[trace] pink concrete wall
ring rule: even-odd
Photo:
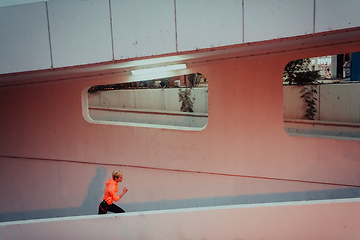
[[[0,87],[0,133],[0,154],[1,204],[0,216],[3,221],[48,216],[92,214],[96,213],[104,183],[110,176],[112,170],[120,169],[125,173],[123,185],[130,190],[119,203],[128,211],[229,204],[247,202],[297,200],[359,196],[360,142],[326,139],[291,137],[284,132],[283,115],[282,70],[287,62],[300,58],[341,53],[348,51],[360,51],[355,43],[344,46],[327,47],[230,60],[190,66],[191,71],[203,73],[209,81],[209,117],[207,127],[202,131],[188,131],[94,124],[87,123],[82,116],[82,91],[89,86],[115,82],[115,77],[84,78],[71,81],[61,81],[49,83],[38,83],[15,86]]]

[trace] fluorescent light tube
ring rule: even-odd
[[[148,74],[159,73],[174,70],[186,69],[186,64],[175,64],[177,65],[172,65],[160,67],[150,68],[145,69],[133,70],[131,71],[132,75],[139,75]]]

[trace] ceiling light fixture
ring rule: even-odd
[[[150,68],[135,70],[131,70],[131,74],[134,75],[140,75],[147,74],[160,73],[169,71],[176,70],[186,69],[186,64],[177,64],[175,65],[171,65],[160,67]]]

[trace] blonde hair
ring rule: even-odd
[[[124,174],[120,171],[118,170],[114,170],[116,171],[113,171],[112,176],[113,180],[114,180],[119,177],[123,175]]]

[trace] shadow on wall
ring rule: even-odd
[[[98,208],[100,201],[100,200],[103,196],[105,188],[104,182],[107,175],[107,171],[105,167],[98,167],[96,170],[96,174],[92,179],[88,187],[88,191],[87,195],[79,209],[79,214],[82,215],[94,214],[94,211],[96,215],[97,213]]]
[[[344,187],[336,189],[311,191],[292,192],[246,195],[241,195],[218,197],[170,200],[166,200],[151,202],[123,203],[119,205],[127,212],[133,212],[157,210],[173,209],[218,206],[263,203],[298,201],[320,200],[329,199],[354,198],[360,197],[360,188],[354,187]],[[35,219],[61,217],[85,215],[96,215],[97,213],[99,201],[102,197],[105,186],[104,184],[107,173],[106,167],[97,167],[95,176],[92,179],[88,187],[88,193],[80,207],[73,208],[55,209],[31,211],[7,213],[0,214],[0,222],[11,221]]]
[[[131,203],[121,204],[121,207],[128,212],[149,211],[154,210],[175,209],[184,208],[203,207],[220,206],[229,205],[248,204],[265,203],[284,202],[299,201],[322,200],[331,199],[354,198],[360,197],[360,188],[354,187],[345,187],[339,189],[295,192],[274,193],[266,194],[241,195],[218,197],[202,198],[171,200],[165,200],[153,202],[149,202]]]
[[[105,188],[104,182],[107,174],[107,169],[104,167],[97,167],[95,176],[92,179],[88,187],[88,191],[86,196],[80,207],[71,208],[55,209],[41,210],[29,211],[6,213],[0,213],[0,222],[13,221],[35,219],[61,217],[97,214],[98,206],[103,195],[103,192]]]

